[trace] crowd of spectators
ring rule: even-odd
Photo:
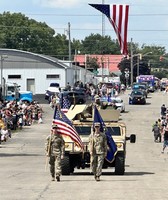
[[[88,83],[84,84],[80,81],[78,81],[73,85],[75,86],[70,86],[68,82],[65,90],[81,90],[86,93],[87,96],[93,100],[95,95],[99,95],[100,97],[107,96],[119,96],[117,95],[121,92],[124,92],[125,90],[126,89],[124,84],[116,83],[112,83],[110,82],[106,83],[102,83],[100,82],[99,84],[95,85],[92,83]]]
[[[19,101],[21,102],[11,101],[3,101],[5,102],[0,101],[0,142],[4,142],[7,141],[8,138],[12,136],[12,132],[18,130],[22,129],[25,126],[31,126],[34,122],[41,123],[42,123],[42,115],[43,111],[41,105],[36,101],[32,101],[31,103],[25,102]]]

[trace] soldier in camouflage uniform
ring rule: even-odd
[[[46,146],[47,156],[49,156],[50,172],[52,177],[52,181],[55,181],[55,174],[56,176],[57,181],[60,181],[61,169],[61,159],[63,159],[65,150],[65,143],[63,139],[62,135],[58,134],[57,131],[57,125],[52,125],[51,136],[50,134],[47,138]]]
[[[105,156],[106,158],[107,152],[107,142],[106,135],[102,132],[100,132],[100,123],[96,122],[95,124],[94,122],[93,132],[90,134],[89,139],[89,149],[91,158],[90,161],[91,168],[94,175],[96,181],[100,181],[100,177],[102,173],[102,169],[104,161]]]

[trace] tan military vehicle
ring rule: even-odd
[[[83,169],[90,166],[90,155],[88,149],[88,138],[91,132],[91,128],[93,123],[92,116],[89,111],[88,107],[85,105],[77,105],[77,108],[75,105],[74,111],[69,111],[69,115],[67,112],[67,116],[72,120],[74,125],[84,144],[84,152],[82,152],[80,148],[73,143],[69,138],[64,138],[66,143],[65,144],[65,156],[63,160],[62,161],[62,174],[64,175],[68,175],[71,173],[73,173],[75,168],[79,168],[78,169],[82,168]],[[112,136],[117,146],[117,153],[116,153],[114,161],[110,163],[106,160],[105,160],[103,168],[114,167],[115,169],[115,174],[118,175],[124,175],[125,169],[126,147],[126,140],[130,140],[131,143],[135,143],[136,138],[135,134],[128,137],[126,134],[126,124],[119,120],[120,115],[120,111],[116,110],[108,109],[102,110],[100,109],[99,111],[103,119],[107,129],[108,129]]]

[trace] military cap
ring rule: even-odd
[[[95,126],[100,126],[100,123],[99,122],[95,122],[94,125]]]
[[[58,128],[59,127],[55,124],[53,124],[52,127],[52,129]]]

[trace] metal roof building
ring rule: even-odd
[[[56,59],[56,58],[44,55],[13,49],[0,49],[0,61],[1,63],[0,67],[1,77],[0,81],[2,85],[6,82],[10,82],[19,84],[21,90],[28,90],[33,92],[33,94],[44,94],[49,85],[54,82],[59,83],[60,87],[64,88],[68,81],[72,85],[74,84],[74,80],[79,80],[84,82],[84,77],[85,69],[77,66],[71,65],[69,61],[65,61]],[[86,81],[89,82],[93,81],[94,74],[88,71],[87,72],[87,77]]]

